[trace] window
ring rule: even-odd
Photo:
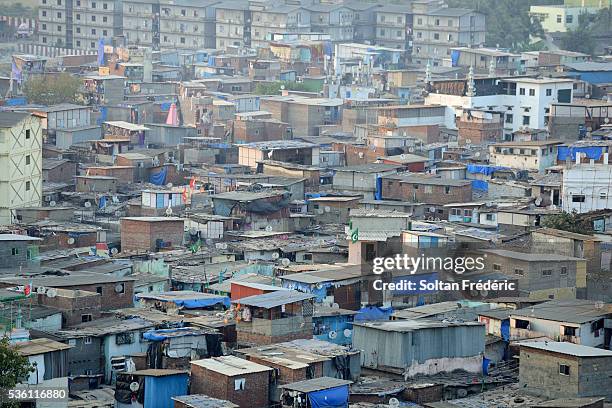
[[[30,191],[31,187],[31,185],[30,181],[26,181],[25,185],[25,189],[26,191]]]
[[[584,203],[585,201],[585,196],[583,195],[572,195],[572,202],[577,203]]]
[[[108,4],[107,3],[103,3],[103,9],[106,9],[104,10],[108,9]]]
[[[96,16],[94,15],[95,16],[91,16],[91,21],[94,22],[96,21]]]
[[[542,270],[542,276],[544,277],[548,277],[552,276],[552,270],[550,269],[544,269],[546,270]]]
[[[103,30],[103,36],[105,36],[105,38],[108,34],[107,30]]]
[[[493,270],[498,271],[502,270],[501,269],[501,264],[493,264]]]
[[[417,21],[417,25],[423,25],[423,21],[422,18],[418,18]]]
[[[31,156],[30,155],[26,155],[25,159],[26,165],[30,165],[31,160]]]
[[[96,8],[96,4],[97,3],[93,2],[91,3],[91,7],[95,9]]]
[[[81,15],[80,14],[76,14],[76,20],[80,20],[81,19]]]
[[[180,37],[180,42],[181,44],[185,44],[185,38],[184,37]]]
[[[519,88],[519,95],[525,95],[525,88]]]
[[[446,194],[450,194],[451,190],[450,186],[446,186],[444,187],[445,193]]]
[[[402,37],[402,31],[400,30],[399,29],[396,33],[397,37]]]
[[[12,248],[11,250],[11,254],[14,256],[19,254],[19,248]]]
[[[569,365],[561,364],[559,366],[559,374],[562,375],[569,376],[570,374],[570,367]]]
[[[530,122],[530,116],[523,116],[523,125],[525,126],[529,126]]]
[[[86,337],[84,340],[84,344],[92,344],[93,342],[93,341],[92,337]]]
[[[568,24],[572,24],[573,22],[573,15],[567,15],[566,18],[566,23]]]
[[[561,326],[562,331],[561,329],[563,335],[568,336],[576,336],[577,334],[577,329],[576,327],[566,326]]]
[[[438,26],[440,25],[440,19],[436,19],[435,21],[435,25]]]
[[[43,36],[42,38],[42,42],[45,43],[47,43],[47,38]]]
[[[57,18],[61,18],[60,19],[62,18],[62,13],[60,12],[57,13]]]
[[[103,17],[103,21],[105,24],[108,20],[108,18],[107,17]]]
[[[97,286],[99,287],[96,287],[96,291],[98,294],[102,294],[103,292],[103,288],[101,286]]]
[[[567,267],[561,267],[560,274],[563,275],[567,275]]]
[[[515,328],[522,329],[528,329],[529,327],[529,322],[528,320],[516,319],[515,322]]]
[[[81,316],[82,322],[91,322],[92,320],[92,315],[90,314],[82,314]]]
[[[494,215],[490,213],[489,213],[487,214],[486,215],[486,220],[489,221],[494,221]]]
[[[506,114],[506,118],[505,122],[509,124],[512,124],[513,122],[513,114]]]
[[[234,387],[235,391],[242,390],[246,389],[245,388],[245,378],[238,378],[240,379],[235,379],[235,383]]]
[[[91,49],[92,48],[95,48],[96,47],[95,42],[92,41],[90,44]]]
[[[306,253],[303,255],[303,259],[306,261],[312,261],[313,257],[312,253]]]
[[[524,270],[522,269],[517,268],[514,270],[514,274],[520,276],[524,276]]]
[[[434,33],[434,38],[435,40],[439,40],[440,38],[440,37],[439,33]]]
[[[385,35],[385,30],[383,29],[380,30],[380,35],[383,36]]]
[[[91,34],[94,35],[96,34],[96,29],[91,29]]]
[[[546,89],[546,96],[552,96],[552,89],[548,88],[550,89]]]
[[[451,27],[455,24],[453,24],[453,21],[454,20],[450,19],[447,21],[447,25],[450,27]]]
[[[45,17],[46,17],[47,14],[46,11],[43,10],[42,12],[42,16]]]
[[[62,5],[62,0],[57,0],[57,5],[60,6]]]
[[[181,9],[180,13],[182,17],[183,16],[186,16],[186,11],[185,9]]]
[[[535,89],[529,89],[529,96],[535,96]]]
[[[556,18],[557,23],[562,23],[562,15],[557,15]]]
[[[383,22],[385,22],[385,16],[383,15],[380,16],[380,21]]]
[[[57,26],[57,30],[58,32],[62,31],[62,27],[61,26]]]
[[[43,23],[42,26],[42,30],[46,30],[47,28],[46,24]]]
[[[400,16],[398,16],[397,19],[397,23],[402,24],[403,22],[403,18]]]

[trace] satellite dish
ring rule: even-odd
[[[333,330],[328,333],[328,337],[333,340],[334,339],[337,337],[337,332]]]
[[[50,298],[54,298],[57,294],[57,290],[54,288],[49,288],[46,292],[46,296]]]
[[[168,216],[172,215],[173,212],[171,207],[169,207],[165,210],[165,214]]]
[[[117,211],[113,214],[117,217],[120,217],[121,216],[121,212],[119,211]]]
[[[219,243],[218,243],[215,245],[217,249],[221,249],[222,250],[227,249],[227,244],[223,242]]]
[[[284,258],[281,260],[281,264],[285,267],[289,266],[290,262],[290,260],[286,258]]]
[[[324,212],[329,213],[331,211],[331,207],[327,206],[324,207]]]
[[[607,125],[610,121],[610,120],[607,116],[605,119],[604,117],[604,121]]]
[[[118,253],[118,249],[116,247],[112,247],[114,248],[111,248],[110,253],[114,255]]]
[[[317,214],[321,215],[322,213],[323,215],[324,211],[322,208],[320,208],[316,210]]]
[[[273,228],[271,225],[267,225],[265,228],[266,231],[268,232],[272,232]]]
[[[213,244],[213,240],[209,238],[205,240],[205,241],[207,245],[211,245]]]
[[[409,153],[414,153],[415,150],[414,147],[411,147],[408,149]]]
[[[36,292],[38,294],[45,294],[47,290],[48,289],[42,286],[38,286],[40,287],[37,287]]]
[[[124,290],[124,284],[122,283],[118,283],[115,287],[114,289],[116,293],[122,293]]]
[[[75,239],[73,237],[69,237],[71,238],[68,238],[67,242],[69,245],[73,245],[75,243]]]
[[[119,198],[116,196],[112,196],[112,201],[115,203],[119,203]]]
[[[278,259],[280,255],[276,252],[275,252],[273,253],[272,254],[272,258],[274,259]]]
[[[340,308],[338,303],[333,303],[331,306],[331,308],[335,309],[339,309]]]
[[[55,201],[51,201],[49,204],[50,207],[55,207],[57,203]]]
[[[318,283],[315,285],[316,289],[320,289],[319,290],[323,288],[321,287],[323,287],[321,283]]]
[[[407,158],[407,155],[402,153],[401,155],[400,153],[400,157],[402,160]]]
[[[173,184],[171,183],[169,183],[165,186],[168,188],[172,188],[173,186]]]
[[[349,329],[344,329],[343,334],[346,338],[350,338],[352,335],[352,331]]]
[[[400,403],[398,399],[396,398],[390,398],[389,401],[389,407],[392,408],[398,408],[400,407]]]
[[[139,383],[137,382],[134,382],[130,383],[129,387],[132,392],[135,392],[139,390]]]
[[[472,142],[472,140],[468,138],[469,139],[467,139],[464,141],[468,144],[471,144]]]
[[[473,155],[477,158],[481,156],[481,153],[479,152],[477,152]]]
[[[84,207],[86,208],[90,208],[91,206],[91,202],[87,201],[84,203]]]

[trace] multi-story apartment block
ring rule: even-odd
[[[0,167],[2,171],[0,175],[0,225],[15,223],[14,210],[20,208],[38,206],[42,206],[42,132],[41,119],[28,113],[16,112],[0,112]]]
[[[409,5],[389,5],[376,11],[375,44],[382,46],[392,48],[404,49],[410,51],[412,42],[412,14]]]
[[[72,16],[73,0],[40,0],[38,15],[39,19],[39,39],[41,44],[45,45],[65,47],[71,48],[73,46],[72,31]]]
[[[216,49],[224,50],[229,46],[251,46],[251,14],[248,1],[230,1],[221,3],[216,6]]]
[[[303,7],[311,13],[310,19],[311,23],[311,31],[323,33],[330,35],[332,42],[352,42],[354,38],[354,10],[348,6],[341,4],[315,4]]]
[[[155,49],[159,48],[160,39],[159,35],[160,31],[159,23],[160,15],[160,5],[159,0],[123,0],[123,33],[128,43],[143,46],[151,47]]]
[[[375,4],[355,1],[347,4],[354,12],[353,28],[354,40],[356,42],[363,42],[368,41],[373,42],[375,37],[376,12],[384,7],[380,4]]]
[[[441,59],[450,58],[450,48],[460,46],[479,46],[485,43],[485,15],[472,10],[456,8],[442,8],[437,10],[426,12],[415,12],[413,18],[414,27],[413,54],[413,59],[416,63],[425,64],[430,60],[434,66],[440,65]]]
[[[215,0],[210,1],[178,0],[160,0],[160,23],[159,27],[160,43],[161,48],[190,49],[215,48],[215,5],[220,3]]]
[[[122,9],[120,0],[71,0],[73,3],[72,20],[73,26],[73,48],[82,49],[97,49],[99,40],[102,39],[109,40],[114,37],[122,34]]]
[[[279,5],[275,6],[269,6],[264,9],[251,11],[251,46],[256,47],[266,47],[271,39],[273,34],[278,33],[301,33],[310,31],[310,12],[298,5]]]

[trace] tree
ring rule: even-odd
[[[574,211],[570,213],[566,212],[545,217],[542,223],[543,226],[549,228],[557,229],[570,232],[584,234],[588,234],[592,233],[592,227],[590,223],[582,217],[576,212]]]
[[[30,373],[34,371],[33,367],[29,362],[28,358],[19,354],[15,349],[11,347],[8,337],[4,336],[0,341],[0,389],[7,389],[14,388],[16,384],[27,378]],[[12,407],[13,404],[5,403],[0,405],[3,408]]]
[[[584,13],[579,16],[579,25],[575,30],[569,29],[563,37],[561,41],[563,49],[576,52],[580,52],[592,55],[595,48],[595,41],[593,31],[594,27],[591,23],[591,19],[589,15]]]
[[[67,73],[63,73],[57,76],[40,76],[29,78],[26,82],[23,91],[29,103],[47,105],[54,105],[62,103],[75,103],[77,99],[77,93],[81,84],[80,79]]]

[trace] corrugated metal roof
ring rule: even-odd
[[[330,377],[322,377],[286,384],[280,386],[284,389],[295,391],[303,393],[309,393],[321,390],[329,389],[352,384],[352,381],[344,380],[336,378]]]
[[[268,309],[313,298],[316,296],[300,292],[286,290],[288,291],[278,291],[260,295],[255,295],[232,301],[232,303],[237,304]]]
[[[558,353],[581,357],[612,357],[612,351],[591,347],[576,344],[567,342],[537,341],[533,341],[529,342],[518,342],[519,346],[524,347]]]
[[[20,355],[25,356],[29,356],[42,354],[50,352],[65,350],[72,348],[69,345],[45,338],[40,338],[25,342],[18,343],[13,346],[15,350],[19,352]]]
[[[272,368],[233,356],[222,356],[213,358],[191,361],[191,364],[199,366],[215,372],[217,372],[230,377],[235,376],[253,373],[272,371]]]

